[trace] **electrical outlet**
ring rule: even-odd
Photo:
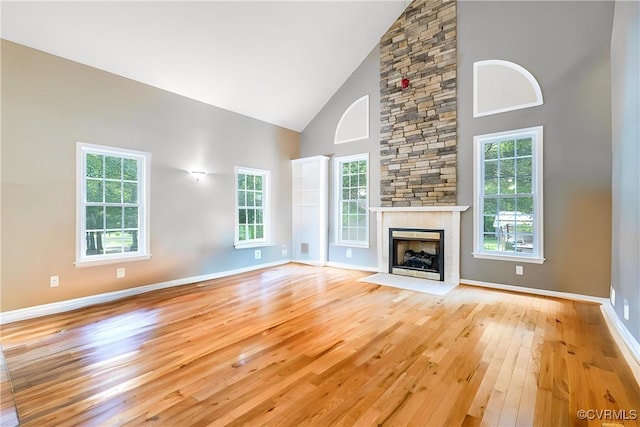
[[[126,273],[125,268],[118,268],[116,272],[116,278],[124,278]]]
[[[261,259],[261,251],[260,249],[256,249],[254,252],[254,258],[257,260]]]
[[[614,288],[612,287],[610,287],[610,299],[612,306],[614,306],[615,308],[616,302],[616,293]]]
[[[59,276],[57,275],[53,275],[55,276],[50,276],[50,287],[55,287],[59,286]]]
[[[282,256],[285,257],[288,255],[288,248],[286,244],[283,244],[282,247]]]
[[[627,299],[625,299],[623,300],[624,306],[624,313],[623,311],[624,318],[625,320],[629,320],[629,303]]]
[[[516,275],[523,275],[523,266],[519,265],[516,265]]]
[[[347,248],[346,251],[346,258],[352,258],[352,250],[351,248]]]

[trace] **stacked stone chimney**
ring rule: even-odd
[[[452,205],[456,205],[457,123],[456,100],[456,71],[457,67],[456,46],[456,4],[454,0],[415,0],[407,8],[403,14],[381,39],[380,89],[381,99],[381,202],[383,207]],[[408,79],[408,87],[403,88],[403,79]]]

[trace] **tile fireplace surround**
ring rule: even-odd
[[[423,207],[371,207],[371,211],[377,214],[377,268],[380,273],[389,273],[389,228],[407,228],[444,229],[444,262],[445,266],[444,283],[458,285],[460,277],[460,212],[466,211],[470,206],[427,206]]]

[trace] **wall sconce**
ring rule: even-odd
[[[207,173],[204,171],[195,171],[193,170],[189,172],[196,181],[200,181]]]

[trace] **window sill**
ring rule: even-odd
[[[529,257],[513,255],[499,254],[490,254],[473,252],[472,254],[475,258],[502,261],[520,262],[538,264],[543,264],[546,258],[536,257]]]
[[[337,246],[343,247],[360,248],[366,249],[370,248],[370,244],[368,242],[366,243],[345,243],[339,242],[341,243],[335,243],[332,245]]]
[[[98,266],[118,263],[138,261],[151,259],[151,254],[136,254],[129,256],[123,256],[113,257],[91,260],[92,259],[82,260],[78,260],[74,263],[76,268],[81,268]]]
[[[234,247],[236,250],[239,249],[245,249],[254,248],[267,247],[274,246],[274,245],[268,242],[263,242],[243,243],[236,243],[238,242],[234,243]]]

